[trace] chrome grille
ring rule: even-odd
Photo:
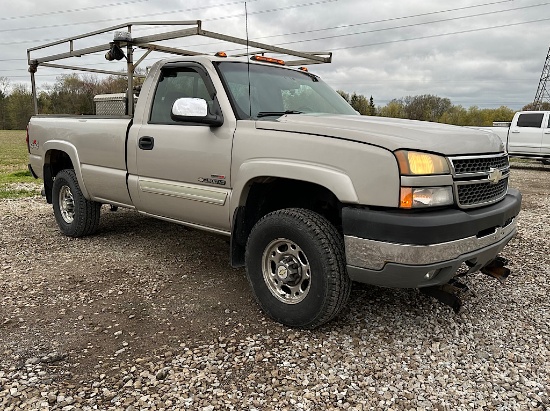
[[[455,197],[460,208],[471,208],[478,207],[494,203],[499,201],[506,195],[508,187],[509,165],[508,155],[507,154],[460,157],[454,157],[449,159],[451,164],[454,184]]]
[[[457,185],[458,198],[460,203],[459,205],[463,207],[477,206],[498,201],[506,194],[508,186],[508,178],[501,180],[496,184],[490,182],[476,183],[470,184],[468,183]]]
[[[470,174],[474,173],[487,172],[491,168],[506,169],[509,167],[508,156],[501,156],[499,157],[468,158],[458,159],[452,160],[454,168],[456,174]]]

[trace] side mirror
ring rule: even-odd
[[[207,102],[203,99],[197,98],[179,98],[174,103],[172,107],[172,118],[175,120],[187,122],[206,124],[217,128],[223,124],[223,116],[209,113]]]

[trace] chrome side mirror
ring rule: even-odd
[[[208,104],[204,99],[198,98],[179,98],[173,103],[171,115],[173,119],[178,121],[205,124],[215,127],[220,127],[223,123],[223,116],[209,113]]]

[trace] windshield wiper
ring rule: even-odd
[[[282,116],[286,114],[303,114],[303,112],[302,111],[292,110],[287,110],[285,111],[280,111],[282,112],[274,111],[266,111],[258,112],[257,115],[258,118],[272,116]]]

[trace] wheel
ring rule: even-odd
[[[70,169],[66,169],[61,171],[57,174],[53,184],[52,195],[54,215],[60,229],[65,235],[72,237],[80,237],[92,234],[97,230],[99,223],[101,203],[88,200],[85,198],[79,186],[74,170]]]
[[[312,329],[332,320],[346,304],[350,294],[351,282],[346,271],[342,236],[328,220],[317,213],[304,209],[282,209],[268,214],[258,221],[252,230],[247,243],[245,260],[247,276],[256,299],[266,314],[275,320],[288,326]]]

